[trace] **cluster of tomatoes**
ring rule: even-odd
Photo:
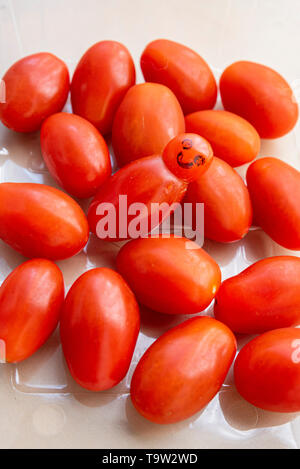
[[[298,118],[298,108],[288,83],[275,71],[265,66],[245,61],[237,62],[226,68],[220,79],[220,91],[224,110],[213,110],[217,96],[217,84],[209,67],[197,53],[184,46],[168,40],[156,40],[147,46],[141,57],[141,66],[146,82],[135,86],[135,66],[125,46],[113,41],[102,41],[91,47],[78,62],[70,86],[67,67],[61,60],[49,53],[34,54],[16,62],[3,77],[7,99],[0,106],[0,121],[16,132],[41,131],[41,152],[50,173],[65,192],[42,184],[22,183],[0,183],[0,238],[30,260],[20,265],[9,275],[0,288],[0,338],[7,362],[18,362],[32,355],[47,339],[59,322],[64,355],[72,376],[84,388],[97,392],[113,387],[125,377],[131,361],[140,327],[138,303],[162,314],[193,314],[203,311],[215,297],[214,317],[196,316],[171,329],[156,340],[139,361],[131,381],[131,395],[134,406],[145,418],[158,423],[171,423],[187,418],[202,409],[218,392],[236,355],[235,334],[260,334],[243,347],[236,359],[234,369],[236,387],[244,398],[260,408],[282,412],[300,412],[300,329],[293,327],[300,323],[300,259],[295,256],[279,256],[261,260],[236,276],[221,282],[221,272],[218,265],[205,251],[183,237],[171,236],[142,237],[128,241],[117,254],[116,269],[98,268],[87,271],[75,281],[64,299],[64,278],[53,260],[72,257],[86,245],[90,231],[99,234],[99,203],[112,203],[120,219],[119,195],[126,195],[129,203],[142,202],[148,207],[153,203],[202,202],[205,208],[205,237],[218,242],[232,242],[244,238],[254,220],[274,241],[289,249],[300,250],[300,173],[279,159],[268,157],[253,161],[259,153],[261,138],[280,138],[293,128]],[[119,169],[113,176],[105,135],[110,135]],[[246,185],[234,168],[249,162]],[[92,198],[87,216],[74,198]],[[70,90],[73,114],[61,112]],[[117,230],[114,236],[106,236],[107,241],[129,238]]]

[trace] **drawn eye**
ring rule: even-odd
[[[196,155],[194,159],[194,162],[196,166],[199,166],[204,165],[206,160],[204,156],[200,155]]]
[[[182,143],[182,148],[185,150],[192,148],[193,144],[192,140],[187,138],[183,140]]]

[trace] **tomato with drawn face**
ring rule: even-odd
[[[213,152],[209,142],[197,134],[189,133],[180,134],[172,139],[166,146],[163,152],[163,160],[167,167],[179,178],[188,182],[193,181],[200,177],[209,167],[213,158]]]
[[[163,153],[163,158],[159,155],[154,155],[133,161],[119,170],[104,183],[96,194],[89,208],[88,219],[91,231],[97,234],[99,238],[109,240],[118,240],[131,238],[142,237],[154,229],[174,211],[184,196],[188,186],[188,182],[202,175],[210,165],[213,157],[212,150],[208,142],[196,134],[181,134],[169,142]],[[139,215],[139,233],[132,233],[131,228]]]

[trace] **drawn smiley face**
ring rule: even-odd
[[[194,153],[189,151],[193,148],[193,144],[192,139],[186,138],[181,142],[182,146],[182,151],[180,151],[177,155],[177,162],[179,166],[185,169],[191,169],[192,167],[204,165],[206,160],[205,156],[196,153],[196,156]],[[184,156],[188,156],[188,161],[184,161]]]
[[[213,157],[213,152],[209,142],[199,135],[191,133],[184,133],[176,136],[171,140],[168,143],[164,149],[162,155],[163,161],[170,171],[178,178],[188,182],[194,181],[198,178],[208,169]]]

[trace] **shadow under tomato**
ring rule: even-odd
[[[241,240],[230,243],[223,243],[214,241],[212,240],[206,239],[202,247],[218,264],[220,267],[224,267],[229,264],[235,257],[238,251],[241,247],[244,241],[245,240]]]
[[[67,385],[64,369],[61,363],[61,350],[58,329],[52,334],[41,348],[28,358],[18,363],[14,364],[11,373],[11,384],[17,391],[26,394],[38,394],[51,395],[64,393]]]
[[[219,394],[219,402],[226,422],[232,427],[240,431],[247,431],[262,428],[272,427],[286,424],[293,421],[295,418],[299,417],[300,413],[281,413],[266,411],[258,408],[244,400],[240,395],[234,386],[231,386],[227,389],[221,390]]]
[[[118,253],[119,249],[119,245],[116,243],[105,241],[100,239],[95,235],[91,233],[87,244],[84,249],[84,251],[92,267],[107,267],[116,270],[116,257]]]
[[[86,390],[82,388],[82,391],[77,391],[72,393],[74,399],[84,406],[92,408],[95,407],[100,407],[105,406],[116,399],[122,395],[122,392],[118,393],[118,388],[123,386],[120,382],[119,384],[110,390],[95,392]]]
[[[16,132],[0,124],[1,140],[1,147],[3,150],[3,156],[1,156],[0,161],[1,167],[7,160],[11,160],[16,165],[26,169],[30,168],[30,162],[32,162],[34,167],[39,171],[43,172],[45,168],[43,162],[40,147],[40,135],[39,131],[30,133],[26,133]]]
[[[155,338],[159,337],[170,329],[182,323],[187,320],[197,316],[212,316],[213,307],[212,304],[207,308],[203,311],[195,314],[181,315],[183,314],[168,314],[156,312],[145,306],[140,304],[139,306],[140,310],[141,324],[141,332],[148,337]]]
[[[145,306],[140,304],[139,306],[140,310],[141,324],[141,332],[147,336],[153,338],[157,338],[165,332],[171,328],[176,326],[185,320],[188,316],[179,315],[175,315],[160,313],[156,312]]]
[[[150,421],[143,417],[134,407],[131,400],[130,395],[127,396],[125,406],[127,421],[126,430],[138,438],[140,437],[146,447],[152,447],[156,444],[154,438],[159,441],[160,437],[166,436],[170,437],[170,434],[179,432],[183,430],[187,431],[190,427],[191,433],[193,430],[191,424],[200,417],[205,408],[191,417],[183,421],[171,424],[158,424]]]
[[[244,262],[249,266],[253,263],[257,261],[274,255],[274,244],[267,234],[263,230],[259,229],[252,229],[247,235],[243,244],[242,250],[242,254]],[[243,269],[247,267],[246,264]]]
[[[128,393],[124,381],[120,383],[112,389],[106,391],[96,392],[89,391],[80,386],[71,376],[62,352],[59,335],[59,330],[57,329],[43,346],[37,352],[27,359],[17,364],[4,364],[3,366],[9,375],[9,380],[14,389],[24,394],[37,394],[52,397],[63,395],[69,395],[87,407],[100,407],[106,405],[121,395]]]
[[[22,263],[28,260],[29,259],[16,251],[11,247],[7,244],[0,240],[0,259],[1,277],[3,273],[3,281],[11,271],[17,267]]]
[[[124,381],[121,381],[119,384],[108,390],[100,391],[91,391],[86,389],[81,386],[75,381],[71,375],[63,355],[62,356],[62,360],[65,373],[67,381],[67,385],[65,391],[72,395],[77,401],[81,404],[88,407],[98,407],[105,406],[125,393],[129,391],[124,387]]]

